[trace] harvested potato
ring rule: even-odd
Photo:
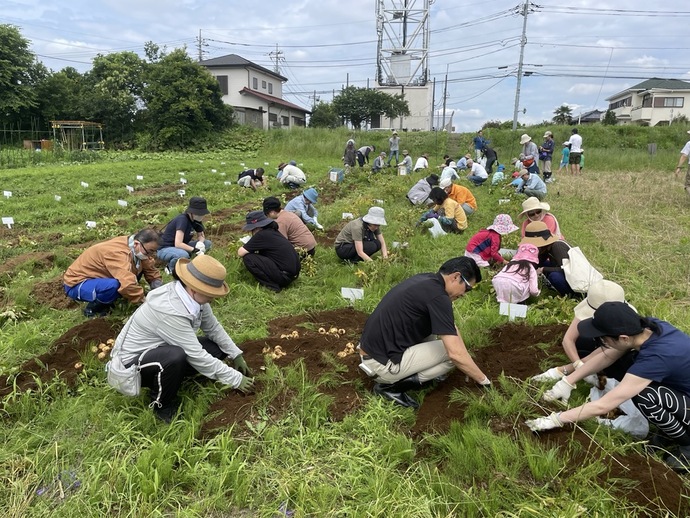
[[[340,335],[344,335],[346,332],[346,330],[342,328],[341,328],[337,330]]]
[[[112,338],[111,338],[106,341],[106,345],[112,346],[115,342],[116,341]]]
[[[93,353],[97,353],[99,350],[99,348],[95,345],[91,347],[91,352]]]
[[[107,355],[108,354],[102,351],[99,353],[98,354],[98,359],[102,360],[106,358]]]
[[[327,332],[325,328],[321,327],[318,330],[319,334],[326,334]]]
[[[83,368],[83,364],[82,362],[78,362],[74,364],[74,368],[77,370],[79,370]]]

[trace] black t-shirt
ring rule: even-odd
[[[175,246],[175,235],[178,230],[182,230],[184,234],[183,242],[188,244],[192,239],[192,234],[197,231],[203,231],[203,226],[200,222],[196,222],[196,226],[192,221],[188,214],[184,213],[177,216],[167,224],[162,235],[162,243],[161,248]]]
[[[393,288],[386,294],[366,321],[360,341],[362,348],[378,362],[385,365],[390,360],[395,364],[400,363],[403,354],[406,349],[423,341],[430,335],[457,335],[451,301],[445,290],[445,284],[442,275],[438,273],[426,273],[416,275],[402,282]]]
[[[261,178],[257,177],[254,169],[249,169],[251,170],[246,170],[238,174],[238,180],[239,180],[244,177],[249,176],[253,182],[257,180],[261,181]]]
[[[290,275],[295,276],[299,274],[301,267],[300,259],[292,244],[276,229],[266,228],[255,234],[243,247],[250,253],[257,253],[267,257],[274,261],[280,270],[286,272]]]

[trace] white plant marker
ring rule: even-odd
[[[243,162],[239,164],[243,167],[245,166],[245,163]]]
[[[509,199],[503,198],[505,199],[499,199],[498,202],[499,205],[509,203],[510,201],[510,199]]]
[[[8,198],[12,197],[12,192],[10,191],[3,191],[3,195],[7,198],[10,199]]]
[[[501,302],[500,304],[499,313],[501,315],[507,315],[512,322],[516,317],[525,318],[526,316],[528,306],[521,304],[517,304]]]
[[[86,225],[87,229],[92,229],[96,228],[96,224],[97,225],[95,221],[86,221]]]
[[[220,162],[220,165],[226,165],[226,162],[222,161],[224,162]]]
[[[349,300],[351,305],[354,304],[354,301],[363,298],[364,293],[362,289],[341,287],[341,296],[344,298]]]
[[[177,192],[180,197],[184,197],[186,193],[187,192],[183,189],[179,189]]]
[[[380,205],[383,204],[384,204],[384,200],[379,199],[375,199],[374,202]]]
[[[342,215],[342,219],[345,220],[350,220],[354,218],[353,214],[348,212],[343,212]]]
[[[128,206],[128,202],[124,200],[118,200],[118,205],[122,207],[126,207]]]
[[[56,201],[58,202],[61,201],[61,196],[59,195],[54,195],[55,202]]]
[[[250,240],[252,236],[246,235],[248,236],[244,236],[240,238],[239,237],[239,241],[245,244]]]
[[[137,175],[136,178],[138,180],[142,180],[144,179],[143,175]]]
[[[131,193],[134,192],[134,187],[129,185],[126,185],[126,188],[130,194]]]
[[[215,173],[218,171],[215,169],[211,169],[211,173]]]
[[[226,176],[226,173],[225,172],[221,172],[220,175],[221,176]]]
[[[90,185],[86,182],[81,181],[80,183],[82,188],[88,188],[89,186]]]
[[[269,165],[269,162],[264,162],[264,165],[267,166]]]
[[[184,185],[188,183],[186,179],[184,178],[180,178],[180,182],[183,186]]]
[[[3,225],[7,225],[8,228],[11,229],[13,224],[14,224],[14,220],[13,217],[2,217],[2,223]]]
[[[184,172],[179,172],[178,174],[181,176],[185,176],[186,173]]]
[[[225,181],[224,184],[225,185],[227,186],[232,185],[232,182],[230,181]]]

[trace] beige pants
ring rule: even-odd
[[[456,367],[450,360],[446,350],[441,340],[431,340],[417,344],[406,349],[399,365],[394,364],[390,361],[384,365],[373,359],[363,360],[364,364],[376,374],[375,381],[382,383],[393,383],[418,373],[420,383],[445,375]],[[434,337],[429,336],[427,340]]]

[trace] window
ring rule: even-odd
[[[281,118],[281,122],[283,126],[289,126],[289,117],[287,116],[282,116]]]
[[[273,85],[272,83],[268,83],[268,92],[269,94],[273,94]]]
[[[226,75],[222,75],[220,76],[216,76],[222,95],[228,95],[228,76]]]
[[[277,122],[277,114],[274,113],[270,113],[269,112],[268,117],[269,122]]]
[[[262,80],[262,89],[264,89],[264,91],[267,87],[267,82],[264,80]]]
[[[663,98],[664,103],[663,107],[683,107],[683,103],[684,99],[683,97],[665,97],[667,98]]]
[[[632,105],[632,97],[628,97],[626,98],[609,104],[609,109],[614,110],[621,107],[628,107]]]
[[[254,90],[258,90],[258,78],[254,77],[252,80],[252,87]]]
[[[642,107],[652,107],[652,96],[649,94],[647,94],[643,96],[642,105]]]

